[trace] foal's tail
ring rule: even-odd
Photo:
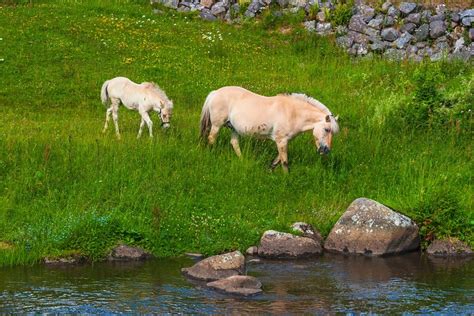
[[[209,134],[211,127],[210,111],[209,107],[213,97],[215,93],[215,91],[211,91],[213,92],[209,93],[206,99],[202,109],[200,123],[200,137],[201,139],[205,139]]]
[[[104,105],[108,105],[107,104],[109,100],[109,97],[107,87],[108,89],[109,80],[106,80],[102,86],[101,91],[101,100]]]

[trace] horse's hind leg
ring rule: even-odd
[[[121,100],[113,98],[115,99],[112,99],[112,105],[111,107],[112,111],[112,115],[115,127],[116,134],[118,139],[120,139],[121,138],[118,123],[118,108]]]
[[[238,134],[234,131],[233,130],[231,137],[231,141],[230,141],[233,148],[235,152],[238,157],[241,157],[241,152],[238,139]]]
[[[273,161],[271,164],[271,170],[273,170],[277,167],[280,162],[280,154],[277,154],[277,156]]]
[[[217,135],[219,131],[221,126],[216,125],[212,125],[208,137],[208,141],[211,145],[215,143],[217,136]]]
[[[102,132],[105,133],[108,127],[108,124],[110,120],[110,116],[112,112],[112,108],[111,107],[106,110],[106,118],[104,127]]]

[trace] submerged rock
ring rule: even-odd
[[[82,264],[87,262],[88,261],[87,257],[84,256],[80,254],[72,254],[61,257],[47,257],[43,259],[43,262],[47,265],[67,265]]]
[[[230,294],[234,294],[246,296],[254,295],[262,292],[262,283],[256,278],[251,276],[235,275],[226,278],[211,282],[207,283],[208,287]]]
[[[144,260],[153,257],[151,254],[139,247],[133,247],[126,245],[119,245],[112,250],[108,257],[108,261],[129,261]]]
[[[359,198],[352,202],[346,211],[337,222],[331,231],[325,242],[324,246],[326,250],[335,252],[374,255],[378,256],[405,252],[419,248],[419,244],[418,227],[411,219],[375,201],[364,198]]]
[[[472,249],[465,243],[457,239],[452,239],[438,240],[434,240],[427,249],[426,251],[428,255],[439,257],[462,257],[474,255]]]
[[[268,258],[299,258],[312,256],[320,254],[322,252],[322,248],[319,242],[311,238],[305,237],[301,237],[291,234],[269,230],[264,233],[260,241],[260,245],[258,247],[258,256]]]
[[[243,274],[245,269],[245,258],[240,251],[233,251],[235,252],[212,256],[196,263],[196,264],[188,268],[184,268],[181,270],[185,275],[195,279],[208,281],[212,281],[236,275]]]

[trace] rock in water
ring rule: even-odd
[[[108,260],[113,261],[131,261],[144,260],[152,257],[152,255],[141,248],[139,247],[133,247],[125,245],[119,245],[112,250],[108,257]]]
[[[459,240],[455,239],[447,239],[445,240],[434,240],[427,249],[426,251],[429,255],[439,257],[462,257],[469,256],[473,255],[471,248],[466,244]]]
[[[262,286],[261,282],[257,278],[250,276],[237,275],[207,283],[207,286],[214,289],[230,294],[244,295],[245,296],[254,295],[262,292],[261,288]]]
[[[329,251],[347,253],[374,255],[378,256],[405,252],[419,248],[419,244],[418,227],[411,219],[375,201],[364,198],[359,198],[352,202],[351,204],[335,225],[331,231],[325,242],[325,249]]]
[[[236,275],[243,274],[245,269],[245,258],[240,251],[235,251],[233,252],[209,257],[197,263],[189,268],[183,268],[182,271],[185,275],[199,280],[212,281]]]
[[[261,238],[258,248],[258,256],[266,258],[299,258],[308,257],[320,254],[322,252],[322,248],[319,242],[311,238],[305,237],[301,237],[291,234],[270,230],[265,232]]]

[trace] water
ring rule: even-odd
[[[248,274],[258,277],[264,285],[264,294],[249,298],[244,298],[221,294],[205,288],[203,284],[190,282],[180,274],[180,268],[192,265],[193,261],[187,258],[148,261],[143,263],[112,264],[108,263],[78,266],[43,266],[6,268],[0,269],[0,312],[21,313],[114,313],[123,312],[146,313],[285,313],[363,312],[390,313],[417,313],[474,314],[474,260],[434,260],[415,253],[401,256],[384,258],[348,257],[327,254],[316,259],[301,261],[265,261],[248,263]]]

